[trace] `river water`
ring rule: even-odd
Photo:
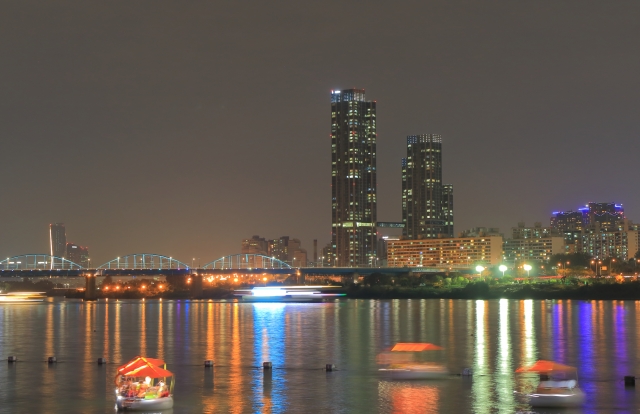
[[[532,376],[513,373],[520,366],[544,358],[578,367],[581,385],[588,397],[585,408],[577,410],[539,410],[535,412],[627,412],[640,410],[640,388],[624,388],[623,376],[640,374],[640,362],[636,356],[640,345],[640,301],[426,300],[350,300],[310,304],[245,303],[205,301],[115,300],[92,302],[53,299],[37,304],[0,305],[0,413],[114,413],[114,378],[116,366],[139,354],[164,359],[176,378],[174,413],[218,412],[223,413],[311,413],[316,412],[357,413],[505,413],[535,411],[514,397],[514,390],[525,390],[537,381]],[[447,365],[452,373],[460,373],[465,366],[475,370],[472,378],[456,376],[439,381],[386,381],[377,374],[376,355],[397,342],[431,342],[446,349],[429,353],[428,358]],[[261,368],[264,361],[272,361],[273,371],[265,373]],[[203,360],[214,359],[215,368],[204,368]],[[5,361],[10,354],[19,357],[18,363],[10,364]],[[336,365],[336,370],[328,373],[323,369],[328,362]],[[101,366],[96,363],[98,357],[106,357],[109,363]],[[57,356],[57,364],[47,364],[47,356]]]

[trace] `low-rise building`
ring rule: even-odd
[[[626,260],[633,258],[639,248],[638,243],[638,230],[630,230],[628,231],[611,231],[587,233],[582,235],[582,242],[583,252],[597,259],[616,258],[620,258]]]
[[[505,260],[514,263],[525,261],[534,261],[545,262],[549,260],[552,255],[565,253],[565,241],[563,236],[551,236],[540,238],[521,238],[507,239],[504,243],[504,256]]]
[[[503,238],[499,236],[487,236],[483,237],[473,237],[430,239],[400,240],[387,240],[387,267],[450,267],[469,268],[479,264],[486,265],[497,265],[502,261],[503,251]]]

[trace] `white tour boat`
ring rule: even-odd
[[[236,296],[240,296],[243,302],[320,302],[328,298],[334,298],[347,295],[339,291],[340,287],[328,286],[265,286],[263,287],[255,287],[249,290],[237,290],[235,293]]]

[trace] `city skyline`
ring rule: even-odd
[[[633,191],[640,122],[637,118],[640,61],[632,53],[640,44],[634,20],[640,9],[636,2],[588,2],[559,4],[530,4],[506,2],[427,4],[396,3],[368,9],[347,2],[301,7],[292,2],[243,8],[238,5],[149,3],[65,5],[56,1],[34,7],[27,2],[9,4],[0,18],[5,64],[0,70],[8,88],[0,97],[4,116],[0,128],[4,157],[0,179],[5,200],[0,210],[0,251],[7,255],[49,251],[46,225],[64,221],[76,240],[88,246],[96,263],[143,250],[179,257],[219,257],[237,252],[237,241],[255,234],[293,234],[307,246],[315,238],[322,247],[331,240],[327,96],[331,89],[365,88],[377,102],[377,220],[401,221],[399,159],[404,156],[406,135],[425,132],[439,134],[446,138],[446,179],[456,190],[454,234],[474,226],[509,228],[519,221],[548,222],[551,211],[570,209],[585,202],[614,200],[624,204],[629,218],[640,218],[640,195]],[[354,28],[349,47],[335,47],[347,41],[342,31],[323,29],[331,25]]]

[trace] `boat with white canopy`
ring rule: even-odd
[[[551,361],[544,360],[540,360],[530,366],[521,367],[517,369],[515,373],[533,373],[539,375],[540,381],[534,391],[526,393],[519,393],[533,408],[552,407],[556,408],[581,407],[585,402],[585,392],[579,387],[578,380],[577,369],[573,367]]]

